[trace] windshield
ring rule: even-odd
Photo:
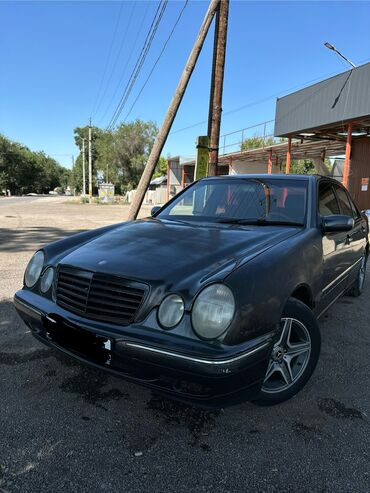
[[[305,220],[307,189],[307,180],[297,180],[240,178],[242,179],[227,179],[203,180],[190,187],[169,205],[163,209],[157,217],[170,220],[197,221],[203,221],[224,223],[267,224],[275,223],[282,224],[303,225]]]

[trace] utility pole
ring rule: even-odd
[[[71,156],[72,160],[72,170],[74,186],[73,189],[73,194],[75,197],[76,193],[76,189],[75,182],[76,184],[75,177],[75,164],[74,155]]]
[[[209,160],[208,175],[214,177],[217,173],[219,146],[220,129],[221,123],[222,101],[225,59],[228,20],[229,0],[220,0],[216,15],[212,72],[211,82],[208,125],[209,147]]]
[[[86,194],[86,180],[85,161],[85,138],[82,138],[82,174],[83,172],[82,181],[82,193],[84,197]]]
[[[136,219],[144,198],[146,192],[168,135],[182,100],[189,81],[197,61],[213,18],[219,4],[220,0],[211,0],[205,16],[192,49],[181,76],[171,102],[168,108],[161,128],[156,138],[145,168],[142,175],[130,209],[128,219],[131,220]]]
[[[92,134],[91,121],[91,117],[89,121],[88,143],[88,156],[89,176],[89,202],[91,205],[92,201]]]

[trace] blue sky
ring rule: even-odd
[[[78,1],[60,2],[54,1],[34,2],[2,1],[0,5],[0,56],[1,64],[0,87],[0,133],[25,144],[34,150],[42,150],[55,157],[62,165],[71,166],[71,154],[78,154],[73,139],[73,127],[85,125],[93,112],[93,123],[103,127],[108,124],[144,42],[145,36],[158,5],[157,1],[124,1],[121,9],[121,2]],[[357,64],[370,60],[370,3],[353,1],[273,2],[264,1],[254,2],[231,0],[224,91],[222,134],[274,118],[276,97],[347,69],[346,64],[332,52],[322,46],[328,40]],[[138,118],[154,121],[160,125],[209,2],[192,0],[188,3],[180,22],[148,84],[130,115],[130,119]],[[163,154],[193,155],[196,136],[206,133],[206,123],[178,132],[183,128],[207,120],[212,47],[212,37],[210,32],[176,119]],[[125,117],[162,47],[185,1],[170,0],[145,64],[121,117]]]

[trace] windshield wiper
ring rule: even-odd
[[[248,225],[280,225],[299,226],[303,226],[303,223],[299,222],[279,220],[268,220],[264,218],[245,219],[227,218],[226,219],[222,219],[216,222],[223,224],[227,224]]]

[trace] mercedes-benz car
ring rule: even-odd
[[[276,175],[236,175],[205,178],[192,184],[163,206],[153,208],[151,217],[121,223],[74,235],[46,246],[35,253],[26,269],[23,288],[15,294],[14,302],[18,312],[38,340],[76,359],[178,399],[215,407],[251,400],[264,405],[275,404],[291,398],[308,382],[319,358],[321,341],[318,319],[343,294],[360,295],[363,290],[369,246],[367,217],[360,213],[345,188],[335,180],[322,176]]]

